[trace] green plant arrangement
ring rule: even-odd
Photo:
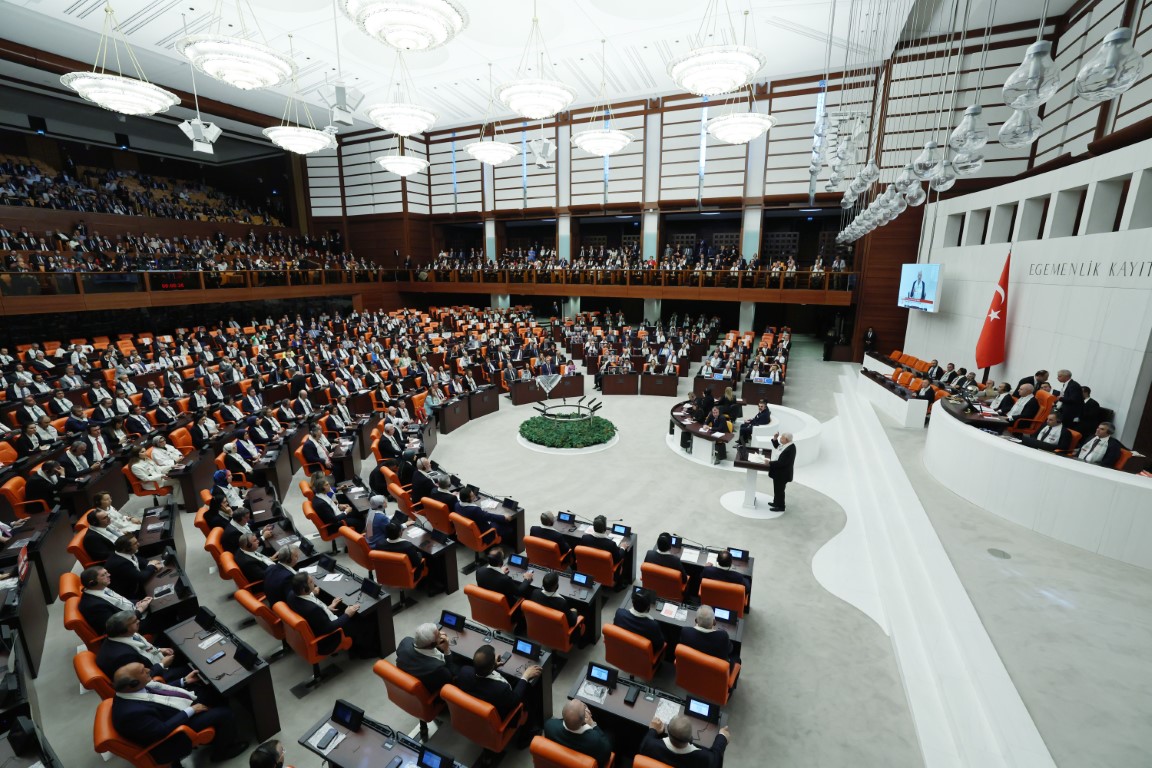
[[[521,423],[519,430],[522,437],[529,442],[551,448],[568,449],[577,449],[606,443],[616,435],[616,426],[606,419],[598,417],[587,418],[574,416],[568,420],[558,414],[551,418],[533,417]]]

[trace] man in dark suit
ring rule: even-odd
[[[727,550],[717,553],[717,562],[715,566],[709,565],[704,567],[701,572],[701,579],[708,579],[745,586],[746,593],[750,588],[750,578],[745,574],[732,570],[732,556]]]
[[[454,681],[459,668],[453,662],[448,634],[440,631],[435,623],[424,623],[417,627],[413,636],[402,639],[397,648],[396,666],[403,671],[419,679],[428,691],[437,696],[443,686]]]
[[[771,412],[764,400],[758,401],[758,412],[750,419],[744,420],[740,426],[738,442],[743,445],[748,444],[752,437],[753,428],[757,426],[761,426],[769,424],[771,420]]]
[[[548,540],[557,544],[559,548],[562,557],[567,557],[571,550],[571,545],[562,532],[555,529],[554,527],[556,519],[554,513],[550,512],[542,512],[540,518],[541,524],[537,526],[532,526],[529,532],[531,536]]]
[[[719,659],[727,660],[734,665],[740,661],[737,655],[733,653],[733,645],[726,631],[715,626],[715,617],[713,609],[709,606],[703,605],[697,609],[694,626],[682,629],[679,643]]]
[[[505,566],[503,551],[498,547],[494,547],[487,552],[487,566],[479,569],[475,572],[476,584],[484,589],[502,594],[510,607],[514,603],[521,598],[528,597],[532,592],[533,571],[529,570],[525,573],[522,581],[518,581],[507,574],[509,569]]]
[[[334,652],[344,638],[341,633],[331,634],[339,630],[347,630],[349,637],[353,636],[348,625],[359,610],[359,603],[343,607],[339,597],[326,606],[319,598],[319,588],[309,573],[297,573],[291,579],[291,592],[285,601],[288,607],[304,619],[316,637],[330,635],[319,642],[317,649],[323,656]]]
[[[939,379],[943,372],[936,359],[931,360],[929,368],[925,372],[924,378],[925,378],[931,381],[935,381]]]
[[[254,533],[240,537],[239,548],[234,554],[235,561],[246,579],[250,582],[263,582],[269,569],[276,563],[261,551],[260,540]]]
[[[65,431],[69,433],[81,435],[88,431],[89,421],[84,414],[83,408],[76,406],[66,420],[65,425]]]
[[[647,551],[643,562],[650,563],[680,572],[682,583],[687,584],[688,578],[680,558],[670,552],[672,540],[671,534],[662,531],[658,536],[656,544],[656,549]]]
[[[137,553],[139,548],[136,534],[122,534],[114,544],[115,551],[106,559],[105,566],[111,576],[111,586],[118,593],[132,600],[136,600],[145,596],[145,586],[148,581],[164,565],[161,560],[142,561]]]
[[[542,669],[539,665],[528,665],[514,688],[498,670],[495,648],[491,645],[485,644],[476,650],[473,656],[473,666],[466,666],[461,669],[457,677],[456,684],[464,693],[492,704],[496,709],[499,717],[502,721],[525,699],[531,682],[540,676]]]
[[[300,549],[295,546],[285,545],[278,550],[273,559],[276,563],[269,567],[265,574],[264,581],[264,591],[270,605],[285,600],[291,591],[290,581],[296,573],[295,569],[302,557]]]
[[[777,433],[772,439],[772,445],[775,450],[775,454],[769,466],[769,475],[773,482],[773,500],[768,509],[774,511],[784,511],[786,501],[785,496],[787,483],[792,481],[796,450],[791,433]]]
[[[67,450],[61,457],[61,465],[64,469],[66,478],[70,480],[77,480],[81,478],[85,478],[96,469],[89,461],[86,455],[87,449],[87,443],[81,439],[77,439],[70,444]]]
[[[580,545],[596,548],[609,552],[612,556],[615,569],[619,572],[623,565],[624,554],[630,543],[627,539],[621,545],[617,545],[610,536],[607,530],[607,522],[605,516],[599,515],[594,518],[591,531],[587,532],[581,537]]]
[[[1012,421],[1008,430],[1014,429],[1020,422],[1035,419],[1039,412],[1040,404],[1033,394],[1033,385],[1023,382],[1018,388],[1018,398],[1005,417]]]
[[[181,734],[168,738],[177,727],[185,725],[198,732],[210,727],[215,730],[210,757],[215,762],[223,762],[239,755],[247,749],[247,741],[237,737],[235,716],[227,706],[211,707],[197,700],[194,694],[181,688],[151,681],[148,666],[137,662],[126,665],[116,671],[112,682],[116,691],[111,710],[113,725],[120,736],[142,746],[160,743],[147,754],[158,764],[176,763],[191,753],[192,745],[188,737]]]
[[[1034,436],[1028,435],[1022,437],[1022,442],[1028,446],[1051,452],[1063,451],[1067,450],[1071,442],[1071,432],[1063,426],[1063,421],[1060,413],[1054,411],[1049,413],[1044,426]]]
[[[633,592],[630,606],[618,608],[614,616],[613,624],[633,633],[646,638],[652,643],[654,653],[658,653],[665,645],[665,640],[659,624],[649,615],[650,607],[650,600],[647,594],[643,592]]]
[[[50,510],[59,505],[65,472],[61,464],[53,459],[42,464],[39,470],[35,471],[28,477],[25,488],[25,501],[41,500],[45,502]]]
[[[139,633],[140,621],[135,612],[126,610],[118,612],[109,617],[105,626],[107,635],[96,654],[96,664],[110,679],[114,678],[116,671],[127,664],[140,663],[148,667],[150,676],[163,678],[163,682],[183,688],[190,688],[199,682],[199,676],[187,664],[175,664],[175,652],[170,648],[157,648]]]
[[[107,620],[118,611],[134,611],[138,617],[143,618],[143,614],[152,601],[152,597],[146,597],[138,601],[134,602],[110,589],[111,576],[104,566],[92,566],[81,571],[80,580],[84,590],[81,596],[79,607],[81,614],[90,627],[98,633],[105,633]]]
[[[1121,444],[1114,436],[1114,426],[1108,422],[1103,422],[1098,425],[1094,436],[1090,439],[1084,441],[1076,456],[1081,461],[1106,467],[1113,467],[1121,456]]]
[[[449,512],[454,512],[459,502],[458,497],[450,491],[451,485],[451,480],[447,477],[441,476],[437,483],[437,487],[429,494],[429,498],[444,504],[448,508]]]
[[[653,719],[649,730],[641,742],[638,754],[655,759],[673,768],[718,768],[722,765],[724,752],[730,737],[730,731],[726,726],[722,728],[710,747],[699,746],[692,743],[692,734],[696,727],[691,718],[683,713],[672,718],[666,729],[662,721],[658,718]]]
[[[83,547],[92,560],[105,561],[115,552],[115,544],[119,537],[110,526],[111,520],[109,512],[95,508],[87,514],[86,519],[89,524],[82,541]]]
[[[1085,435],[1089,432],[1094,432],[1096,428],[1103,419],[1102,410],[1098,402],[1091,395],[1091,388],[1085,385],[1081,388],[1084,399],[1081,411],[1077,418],[1069,426]]]
[[[459,500],[455,509],[456,513],[476,523],[482,534],[490,528],[495,528],[502,541],[511,541],[514,537],[514,528],[511,521],[499,514],[490,514],[484,511],[477,503],[478,495],[472,488],[466,487],[459,492]]]
[[[404,554],[409,560],[417,575],[417,581],[421,575],[427,555],[403,535],[403,526],[397,522],[388,522],[385,528],[385,540],[377,543],[373,548],[378,551]]]
[[[593,720],[590,709],[579,699],[571,699],[563,706],[561,718],[552,718],[544,723],[544,737],[574,751],[593,757],[600,768],[607,766],[612,753],[611,739]]]
[[[436,483],[431,474],[432,470],[431,461],[428,457],[422,457],[416,461],[416,470],[412,478],[412,488],[410,496],[414,502],[431,495],[432,491],[436,488]]]
[[[1072,378],[1070,371],[1063,369],[1057,372],[1057,379],[1061,388],[1059,399],[1055,407],[1058,408],[1065,424],[1072,424],[1082,411],[1084,404],[1084,396],[1082,386]]]
[[[560,612],[564,615],[570,629],[578,623],[579,615],[576,609],[569,606],[564,597],[558,594],[559,582],[559,574],[554,571],[547,571],[543,577],[540,588],[535,590],[529,598],[531,601]],[[586,637],[588,629],[586,625],[583,630],[575,639],[582,645]]]

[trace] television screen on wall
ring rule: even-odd
[[[905,308],[929,312],[937,312],[939,308],[939,297],[941,270],[941,264],[927,264],[914,263],[902,265],[898,305]]]

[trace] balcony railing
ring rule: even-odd
[[[827,291],[850,291],[856,286],[857,272],[747,270],[638,270],[620,269],[598,270],[525,270],[491,269],[469,271],[426,269],[401,270],[401,281],[447,283],[466,285],[506,284],[594,286],[628,286],[759,289],[803,289]]]
[[[104,272],[0,272],[0,295],[15,297],[121,293],[198,291],[221,289],[255,289],[272,287],[349,285],[392,282],[404,278],[397,270],[316,270],[194,271]]]

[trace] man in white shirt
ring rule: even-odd
[[[1097,427],[1095,436],[1081,447],[1077,455],[1078,459],[1087,463],[1110,467],[1114,465],[1120,457],[1121,446],[1118,441],[1114,439],[1114,426],[1108,422],[1103,422]]]

